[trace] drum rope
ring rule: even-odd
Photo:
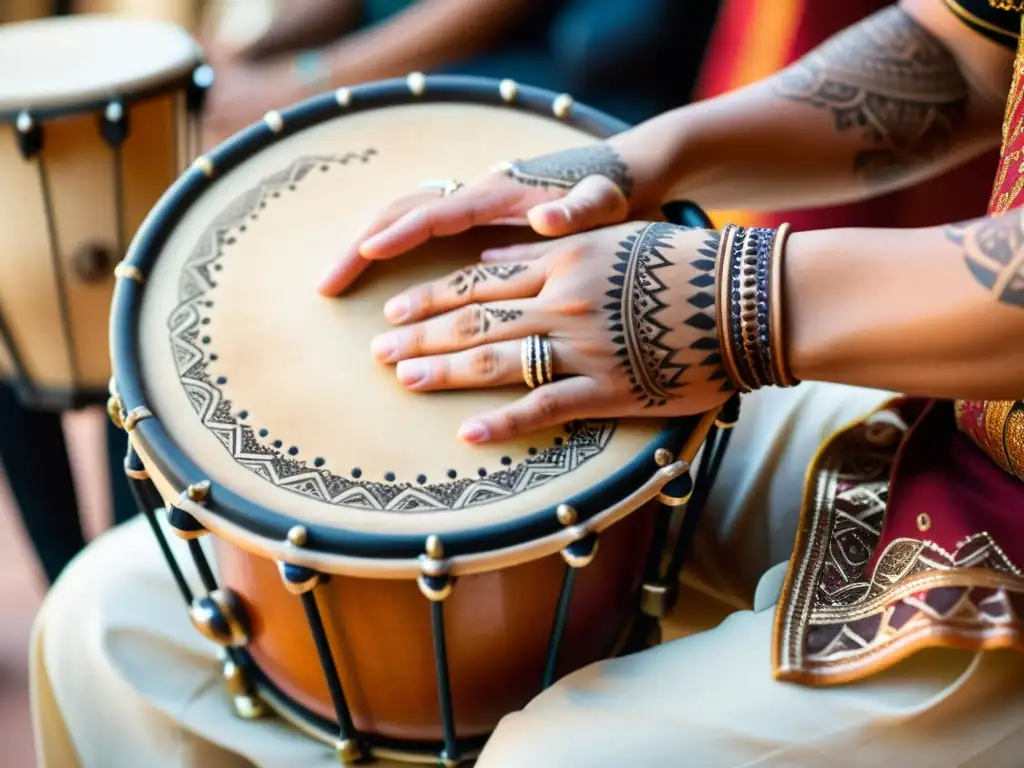
[[[168,565],[174,580],[185,601],[187,607],[191,606],[194,599],[194,595],[185,578],[171,550],[163,531],[156,518],[155,510],[163,506],[159,494],[151,480],[143,480],[128,478],[129,487],[137,505],[146,519],[156,538],[160,549]]]
[[[557,603],[555,618],[549,643],[542,680],[542,690],[549,688],[555,680],[556,670],[568,617],[577,571],[579,569],[566,563],[562,584]]]
[[[76,391],[81,377],[75,348],[69,308],[67,288],[62,261],[49,179],[44,158],[41,153],[36,159],[47,224],[51,261],[54,273],[54,280],[57,293],[62,332],[66,347],[72,391]]]
[[[451,762],[458,762],[460,758],[455,726],[444,624],[443,600],[431,601],[431,623],[437,682],[444,748],[444,759]]]
[[[344,742],[355,738],[356,734],[344,691],[316,599],[316,589],[302,592],[300,596],[318,655],[338,723],[340,741]]]

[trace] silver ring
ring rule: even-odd
[[[447,180],[423,181],[418,187],[424,189],[436,189],[441,191],[441,196],[446,197],[456,192],[466,185],[452,178]]]
[[[553,354],[550,340],[538,335],[532,335],[523,339],[521,345],[521,361],[523,378],[527,386],[531,389],[553,382]]]

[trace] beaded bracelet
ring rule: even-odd
[[[718,255],[718,287],[716,299],[716,317],[723,362],[727,375],[741,391],[751,391],[766,386],[792,386],[799,382],[790,373],[786,364],[783,343],[782,267],[784,246],[791,227],[785,223],[777,230],[766,228],[743,228],[728,224],[722,231]]]

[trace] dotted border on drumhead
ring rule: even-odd
[[[229,254],[257,223],[261,211],[283,195],[298,191],[302,183],[318,168],[322,171],[356,162],[368,164],[378,153],[371,147],[363,152],[334,156],[303,156],[239,195],[206,228],[183,267],[178,281],[180,301],[169,317],[170,345],[182,386],[202,425],[213,433],[237,463],[274,485],[324,503],[367,509],[413,512],[460,509],[493,503],[539,487],[574,470],[602,452],[611,439],[616,426],[614,421],[577,421],[566,425],[567,438],[555,437],[550,447],[529,450],[524,460],[513,466],[511,457],[504,457],[505,468],[491,472],[480,466],[474,475],[430,481],[424,473],[416,472],[414,479],[400,478],[391,470],[379,478],[364,477],[359,467],[350,468],[348,477],[339,474],[336,468],[310,466],[297,447],[262,429],[255,431],[240,414],[248,411],[227,399],[222,389],[228,382],[226,375],[212,376],[207,368],[218,360],[208,312],[215,303],[215,294],[225,262],[230,264]]]
[[[326,93],[281,112],[283,130],[275,133],[264,120],[249,126],[196,162],[171,186],[140,227],[123,264],[146,276],[180,221],[220,176],[274,143],[323,122],[348,113],[416,102],[450,102],[489,105],[557,119],[599,139],[626,130],[630,126],[576,101],[561,115],[553,114],[558,95],[544,89],[518,85],[511,101],[504,99],[498,80],[461,76],[427,76],[423,95],[412,95],[404,78],[347,88],[343,94]],[[579,525],[614,505],[650,481],[661,468],[653,458],[659,449],[677,455],[699,426],[701,415],[667,419],[664,430],[630,461],[591,488],[562,500],[577,510]],[[111,350],[114,366],[114,385],[124,410],[149,409],[141,372],[137,318],[147,284],[127,279],[118,279],[111,311]],[[452,557],[486,553],[557,534],[564,529],[557,516],[557,503],[510,521],[475,526],[470,516],[464,529],[445,532],[445,550]],[[380,559],[415,559],[423,552],[423,536],[418,533],[370,532],[329,525],[304,522],[308,535],[306,551]],[[296,520],[291,516],[261,505],[214,482],[205,504],[208,512],[253,535],[282,542]],[[164,480],[176,489],[207,479],[203,470],[172,440],[157,414],[136,424],[132,436]],[[560,101],[559,109],[569,105],[567,100]]]

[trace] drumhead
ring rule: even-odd
[[[663,445],[677,454],[690,426],[654,420],[579,422],[496,445],[470,447],[457,438],[458,423],[473,414],[524,395],[526,387],[427,394],[407,392],[396,380],[393,368],[372,360],[369,339],[388,327],[381,310],[386,299],[403,288],[476,262],[483,247],[524,238],[524,230],[481,229],[462,237],[437,240],[406,257],[372,267],[344,297],[328,299],[316,294],[317,280],[381,207],[428,179],[475,180],[500,161],[586,144],[622,126],[577,105],[574,120],[558,120],[551,114],[552,94],[522,88],[514,110],[502,102],[497,83],[460,78],[428,79],[424,97],[415,100],[402,82],[346,90],[340,99],[328,95],[248,130],[197,163],[172,189],[144,225],[128,257],[146,275],[145,282],[119,281],[113,320],[114,372],[125,411],[144,405],[154,414],[137,425],[132,438],[178,491],[201,478],[212,481],[211,508],[249,531],[281,537],[294,522],[308,526],[311,546],[365,556],[412,556],[423,551],[424,536],[438,534],[464,551],[487,549],[502,537],[525,540],[557,525],[554,512],[559,503],[573,503],[584,517],[627,499],[659,471],[653,452]]]
[[[202,57],[200,47],[185,30],[170,23],[97,15],[48,18],[0,26],[0,72],[18,74],[0,78],[0,114],[8,119],[23,110],[75,110],[102,103],[115,96],[126,97],[160,89],[174,82],[189,78]]]

